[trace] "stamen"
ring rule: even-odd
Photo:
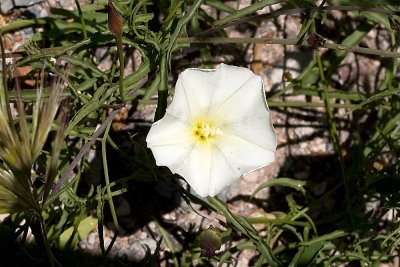
[[[196,136],[201,139],[200,140],[204,141],[222,134],[222,132],[219,128],[211,126],[213,125],[209,123],[204,121],[202,121],[197,123],[196,124],[194,131],[195,136]]]

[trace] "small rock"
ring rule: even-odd
[[[299,138],[301,137],[308,136],[312,135],[315,131],[316,130],[312,127],[305,126],[307,127],[299,127],[295,128],[295,132],[296,134]]]
[[[6,1],[2,1],[2,3],[0,5],[1,12],[4,14],[11,10],[14,7],[13,2],[12,0],[4,0]]]
[[[108,237],[104,237],[104,247],[107,248],[108,248],[111,243],[112,239]]]
[[[15,0],[13,1],[16,7],[17,6],[29,6],[35,4],[39,2],[41,2],[41,0]]]
[[[156,251],[157,246],[157,242],[153,239],[151,238],[147,238],[139,242],[141,243],[141,244],[149,249],[152,254]]]
[[[41,18],[49,16],[49,14],[46,9],[43,8],[39,6],[32,6],[27,8],[27,11],[31,13],[34,18]]]
[[[162,216],[165,220],[170,221],[175,221],[177,219],[176,214],[175,212],[169,212],[171,213],[167,213]]]
[[[84,250],[88,248],[88,244],[87,240],[83,240],[79,242],[79,247]]]
[[[43,0],[6,0],[1,2],[1,11],[2,13],[6,13],[10,11],[12,8],[16,7],[20,7],[29,6],[33,5],[42,1]]]
[[[137,239],[135,235],[130,235],[132,236],[129,236],[127,241],[129,245],[131,245],[135,243],[136,241],[137,243]]]
[[[4,214],[0,214],[0,222],[2,222],[11,214],[5,213]]]
[[[144,247],[141,243],[137,242],[130,246],[128,250],[124,251],[129,262],[139,262],[144,259],[146,255],[146,251]]]
[[[142,239],[146,239],[148,236],[149,235],[145,232],[141,232],[139,238]]]
[[[92,245],[91,246],[95,245],[95,244],[98,240],[98,236],[97,232],[92,232],[94,233],[90,233],[87,239],[88,240],[88,244]]]

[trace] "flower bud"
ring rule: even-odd
[[[326,40],[321,36],[316,33],[311,33],[306,40],[310,47],[316,50],[320,47],[324,45],[326,42]]]
[[[113,5],[111,0],[109,0],[108,3],[108,27],[111,33],[115,35],[116,36],[122,36],[123,25],[122,24],[122,19],[120,15]]]
[[[199,241],[201,250],[201,254],[209,258],[215,256],[215,252],[220,249],[220,248],[222,244],[221,236],[218,230],[216,229],[212,226],[211,226],[206,230],[202,231],[199,236]]]

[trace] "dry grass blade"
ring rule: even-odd
[[[33,107],[32,116],[33,118],[31,124],[27,119],[25,110],[25,106],[22,101],[20,84],[17,78],[15,87],[17,98],[16,97],[17,116],[9,122],[7,114],[8,106],[5,97],[1,97],[0,120],[0,159],[5,163],[0,168],[0,213],[5,212],[13,212],[30,209],[40,210],[36,189],[34,188],[31,170],[34,163],[42,151],[43,147],[46,142],[58,110],[62,88],[61,79],[57,78],[53,81],[48,98],[43,98],[43,83],[44,79],[42,74],[42,82],[37,94],[37,100]],[[47,183],[45,184],[44,191],[47,195],[57,174],[59,153],[63,137],[63,131],[60,129],[53,147],[55,153],[50,162],[49,166]],[[18,121],[18,125],[17,129],[15,128],[14,119]]]
[[[46,178],[46,182],[44,186],[43,195],[43,204],[48,196],[53,185],[55,179],[58,173],[58,167],[61,150],[62,143],[64,139],[64,135],[66,127],[67,122],[67,118],[66,101],[63,101],[61,105],[60,118],[60,126],[57,131],[55,139],[52,145],[52,153],[47,172]]]
[[[62,84],[61,86],[62,79],[58,77],[57,79],[53,81],[49,98],[47,100],[41,96],[43,92],[40,92],[37,96],[41,98],[37,100],[35,108],[34,114],[37,114],[37,122],[38,123],[34,124],[33,133],[32,144],[31,149],[32,157],[35,158],[39,155],[46,141],[57,112],[59,106],[61,93],[62,93]]]
[[[28,187],[23,185],[19,182],[11,171],[0,169],[0,213],[10,213],[18,211],[22,211],[27,210],[33,208],[38,208],[32,195]]]

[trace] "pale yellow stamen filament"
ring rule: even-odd
[[[199,121],[201,122],[196,123],[194,129],[194,133],[196,137],[203,141],[208,140],[219,135],[222,135],[222,131],[217,127],[213,127],[213,125],[209,123],[204,121]]]

